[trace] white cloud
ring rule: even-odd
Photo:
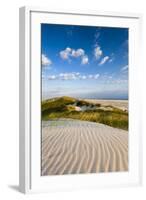
[[[78,72],[72,72],[70,73],[61,73],[57,75],[52,75],[48,76],[48,79],[51,80],[83,80],[90,79],[94,80],[98,79],[100,75],[98,74],[91,74],[89,75],[81,74]]]
[[[75,73],[77,76],[81,74],[79,72],[75,72]]]
[[[88,74],[88,78],[91,79],[94,77],[91,73],[89,76]]]
[[[97,61],[100,57],[101,57],[103,53],[100,46],[97,46],[94,50],[94,55]]]
[[[99,74],[95,74],[97,75],[94,75],[94,79],[98,79],[100,75]]]
[[[46,55],[42,54],[41,58],[42,62],[42,66],[49,66],[53,63],[52,62]]]
[[[84,50],[80,48],[81,49],[74,50],[73,48],[71,56],[73,57],[77,57],[84,56],[85,52]]]
[[[87,76],[83,75],[80,77],[80,78],[84,80],[87,79]]]
[[[64,60],[68,60],[70,55],[71,55],[71,53],[72,49],[69,47],[68,47],[64,50],[60,51],[60,57]]]
[[[76,79],[76,75],[73,73],[62,73],[58,75],[58,79],[65,80],[75,80]]]
[[[57,77],[55,75],[51,75],[47,77],[49,78],[47,79],[51,80],[55,80]]]
[[[66,50],[67,52],[71,52],[73,50],[69,47],[67,47]]]
[[[104,64],[109,60],[109,56],[104,56],[106,57],[103,57],[99,64],[99,65],[103,65]]]
[[[87,65],[89,60],[88,57],[85,53],[84,49],[81,48],[77,49],[72,49],[69,47],[68,47],[64,50],[60,51],[60,53],[59,53],[61,58],[64,60],[72,61],[71,60],[71,58],[81,58],[81,64],[85,65],[86,63]]]
[[[98,79],[100,75],[98,74],[90,74],[89,76],[88,74],[88,79]]]
[[[125,66],[121,68],[122,73],[123,72],[127,72],[128,70],[128,65],[125,65]]]
[[[84,55],[81,59],[81,64],[86,65],[84,64],[88,64],[89,60],[87,55]]]

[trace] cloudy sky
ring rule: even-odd
[[[118,99],[128,99],[128,29],[124,28],[117,28],[85,26],[63,25],[41,24],[41,43],[42,75],[42,97],[43,99],[61,96],[70,96],[84,98]]]

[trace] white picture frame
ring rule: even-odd
[[[142,180],[142,138],[140,118],[140,86],[139,82],[140,78],[140,71],[142,68],[141,57],[141,25],[142,17],[140,14],[122,13],[91,11],[66,11],[54,10],[43,8],[24,7],[20,9],[20,89],[20,130],[19,141],[20,147],[19,149],[20,155],[19,159],[20,171],[19,177],[20,183],[19,187],[21,192],[26,193],[40,192],[57,191],[77,189],[85,189],[105,187],[131,186],[140,185]],[[40,57],[40,23],[74,24],[77,25],[95,25],[115,27],[125,27],[129,28],[130,51],[129,56],[129,134],[129,172],[89,174],[60,176],[49,176],[41,177],[40,172],[40,91],[40,68],[41,64]]]

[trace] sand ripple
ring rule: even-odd
[[[65,174],[88,173],[107,172],[124,171],[128,171],[128,132],[120,129],[110,127],[102,124],[84,121],[68,119],[61,119],[59,120],[43,122],[42,125],[42,172],[41,170],[42,175],[54,175]]]

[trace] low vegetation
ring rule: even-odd
[[[49,120],[59,118],[67,118],[76,119],[94,122],[102,123],[113,127],[120,128],[126,130],[128,130],[128,114],[127,112],[120,109],[109,106],[109,110],[108,111],[106,106],[106,110],[102,109],[105,108],[99,104],[94,104],[87,102],[83,100],[79,100],[74,98],[68,97],[59,97],[61,98],[56,98],[43,101],[42,104],[42,120]],[[95,108],[90,110],[90,109],[82,111],[78,111],[77,112],[76,107],[83,107],[81,106],[85,106],[93,108],[93,107]]]

